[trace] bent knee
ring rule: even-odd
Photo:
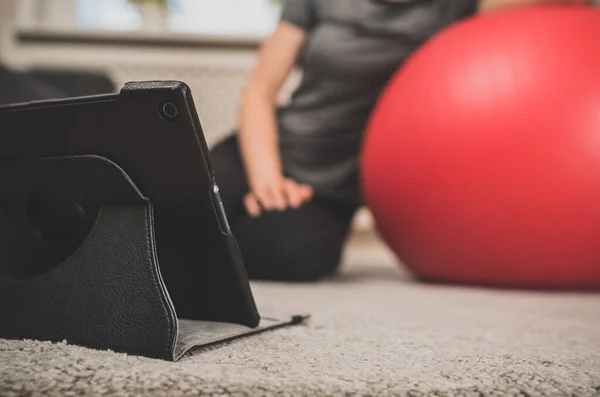
[[[281,242],[278,246],[273,246],[269,253],[264,252],[264,258],[247,258],[246,264],[250,278],[292,282],[305,282],[318,281],[333,274],[339,266],[341,255],[341,243],[323,241],[319,242],[302,240]]]

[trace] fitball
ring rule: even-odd
[[[402,263],[422,279],[437,282],[532,288],[600,288],[600,10],[584,6],[547,6],[506,9],[465,19],[438,33],[415,52],[388,83],[373,111],[366,133],[360,167],[360,176],[365,203],[370,210],[380,234]]]

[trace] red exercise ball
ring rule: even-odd
[[[402,262],[417,275],[431,281],[509,287],[558,288],[600,288],[600,10],[582,6],[538,6],[512,9],[473,17],[443,30],[418,50],[389,82],[373,112],[366,134],[361,163],[361,180],[365,199],[381,235]]]

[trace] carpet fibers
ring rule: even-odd
[[[524,396],[600,396],[600,294],[507,291],[427,285],[412,281],[392,266],[367,267],[354,264],[346,267],[343,274],[335,280],[309,285],[284,285],[273,283],[255,283],[253,287],[257,300],[264,309],[312,314],[312,319],[304,325],[274,331],[195,352],[174,363],[81,348],[62,343],[56,344],[28,341],[0,341],[0,396],[303,396]]]

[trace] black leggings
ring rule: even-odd
[[[223,203],[233,234],[237,238],[249,277],[253,279],[288,281],[313,281],[332,274],[337,268],[341,258],[343,247],[349,231],[352,219],[356,211],[356,206],[317,197],[299,208],[280,211],[263,212],[258,218],[248,216],[243,205],[243,198],[249,190],[236,136],[232,136],[219,143],[211,151],[211,159],[214,167],[216,181],[219,186]]]

